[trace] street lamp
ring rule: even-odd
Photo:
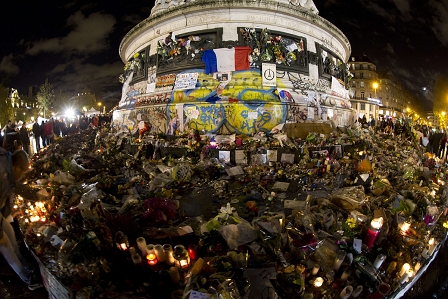
[[[373,82],[372,86],[374,89],[374,97],[376,98],[377,97],[377,93],[376,92],[379,85],[377,82]]]

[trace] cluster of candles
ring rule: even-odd
[[[27,206],[25,210],[24,219],[25,223],[31,223],[40,221],[42,222],[46,222],[46,215],[47,211],[44,202],[35,202],[34,205],[32,203],[28,201],[26,205],[28,205]],[[14,209],[18,209],[18,205],[14,205]],[[24,199],[19,196],[18,198],[19,200],[23,200]]]
[[[173,250],[172,244],[163,244],[165,245],[157,244],[146,244],[146,241],[144,237],[140,237],[136,239],[137,247],[141,253],[137,252],[136,248],[130,247],[127,236],[122,232],[120,231],[115,234],[115,241],[117,246],[120,251],[129,251],[132,259],[135,264],[140,264],[142,261],[142,257],[146,259],[146,263],[150,266],[154,266],[160,263],[165,263],[170,266],[172,266],[181,271],[185,271],[189,268],[191,260],[197,259],[196,245],[190,245],[187,250],[184,245],[176,245]]]

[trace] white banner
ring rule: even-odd
[[[198,73],[194,73],[184,73],[178,74],[176,75],[176,79],[174,87],[174,90],[193,89],[197,86],[196,85],[198,77]]]

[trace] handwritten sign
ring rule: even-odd
[[[189,299],[209,299],[211,298],[210,294],[199,292],[194,290],[193,289],[190,293]]]

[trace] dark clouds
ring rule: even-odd
[[[2,84],[19,89],[19,93],[26,93],[29,86],[34,85],[41,86],[47,77],[50,83],[57,89],[72,92],[76,92],[86,88],[96,92],[100,91],[104,93],[121,93],[121,85],[117,79],[124,69],[118,53],[118,48],[121,40],[130,29],[149,16],[153,1],[141,1],[135,0],[115,2],[108,2],[72,1],[67,3],[55,0],[41,1],[38,5],[33,1],[5,1],[0,4],[0,10],[11,12],[23,11],[20,15],[20,22],[12,13],[0,20],[3,29],[0,33],[1,40],[5,41],[0,49],[0,77]],[[26,10],[20,9],[27,6]]]
[[[0,80],[24,93],[30,85],[41,85],[47,77],[50,83],[60,89],[76,92],[80,88],[120,93],[121,87],[117,79],[124,68],[118,54],[118,48],[121,40],[131,28],[149,16],[154,1],[133,0],[112,2],[108,1],[93,2],[84,0],[77,0],[69,2],[53,0],[42,1],[2,1],[0,5],[1,12],[8,12],[0,18],[2,46],[0,48]],[[338,27],[348,38],[352,46],[352,55],[368,55],[380,71],[389,71],[399,78],[404,86],[418,96],[431,101],[431,92],[420,94],[421,87],[427,87],[430,91],[438,75],[448,76],[447,64],[448,34],[448,0],[411,1],[407,0],[362,0],[356,1],[314,0],[320,15]]]
[[[376,65],[379,71],[389,71],[400,80],[403,86],[425,103],[426,108],[430,108],[432,104],[432,89],[438,76],[448,76],[448,58],[447,53],[448,45],[448,0],[437,1],[433,0],[425,1],[393,0],[363,0],[357,1],[315,0],[314,2],[319,10],[319,15],[331,22],[341,30],[348,38],[352,46],[352,55],[357,56],[367,54]],[[422,87],[427,87],[429,92],[422,93]]]

